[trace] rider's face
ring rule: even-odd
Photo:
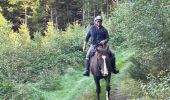
[[[102,20],[96,20],[96,24],[98,27],[102,26]]]

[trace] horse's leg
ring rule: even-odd
[[[97,99],[98,100],[100,100],[100,95],[99,95],[101,91],[100,88],[101,88],[100,85],[100,81],[99,83],[100,79],[98,78],[94,78],[96,86]]]
[[[109,76],[105,78],[106,82],[106,100],[110,100],[110,74]]]

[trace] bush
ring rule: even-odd
[[[62,89],[62,85],[61,85],[59,76],[66,73],[68,68],[81,68],[82,64],[84,64],[84,53],[81,51],[84,33],[84,28],[79,25],[80,24],[75,23],[74,25],[70,25],[65,32],[55,31],[49,22],[47,29],[45,37],[41,36],[39,32],[36,32],[34,40],[30,40],[29,33],[26,26],[22,25],[20,29],[19,33],[12,32],[11,30],[3,30],[5,26],[0,27],[4,33],[0,36],[5,36],[5,39],[2,39],[1,43],[2,48],[0,49],[1,53],[0,60],[0,80],[2,81],[1,88],[1,94],[3,98],[16,99],[22,98],[23,99],[29,99],[42,98],[39,92],[32,89],[27,89],[27,83],[38,83],[40,88],[47,91],[58,90]],[[9,84],[14,84],[11,88],[3,82],[8,81]],[[32,92],[36,92],[35,94]]]
[[[9,95],[8,99],[17,100],[21,99],[22,100],[30,100],[28,99],[33,100],[44,100],[43,96],[40,94],[40,92],[31,87],[31,86],[23,84],[17,84],[13,90],[13,93],[11,93],[11,97],[9,94],[8,97]]]
[[[40,89],[42,89],[48,91],[55,91],[53,90],[57,91],[55,90],[61,90],[62,88],[61,82],[60,79],[53,79],[51,80],[47,80],[41,84],[40,85]]]
[[[14,85],[8,82],[1,82],[0,85],[0,96],[2,96],[7,93],[12,91],[14,86]]]
[[[162,100],[166,100],[170,99],[170,84],[169,86],[170,82],[170,70],[165,70],[167,71],[160,71],[160,73],[159,74],[155,76],[151,74],[147,76],[147,79],[150,81],[145,82],[141,82],[140,85],[140,87],[145,97],[147,97],[153,99]]]
[[[129,33],[130,15],[131,17],[130,13],[132,8],[132,3],[122,3],[124,4],[120,4],[115,7],[116,6],[112,6],[116,8],[112,8],[115,9],[111,12],[111,16],[108,21],[107,18],[104,18],[104,23],[103,23],[104,25],[108,30],[110,37],[109,45],[110,43],[113,46],[120,47],[118,46],[126,47],[128,45],[127,40],[128,40],[127,37]]]
[[[166,70],[168,67],[170,63],[170,59],[169,44],[170,36],[168,35],[170,30],[169,29],[169,19],[168,14],[170,14],[168,9],[167,2],[169,1],[164,0],[160,1],[160,0],[151,1],[145,0],[139,0],[134,3],[130,12],[132,14],[129,18],[129,28],[130,30],[128,35],[127,35],[129,47],[131,48],[135,48],[136,52],[136,53],[133,60],[132,58],[132,62],[134,63],[134,67],[131,67],[131,73],[133,77],[133,78],[140,79],[146,79],[147,74],[151,73],[153,74],[157,74],[161,70]]]
[[[4,18],[4,17],[1,13],[0,11],[0,21],[1,19],[0,28],[0,54],[3,54],[7,49],[6,48],[10,47],[9,44],[9,38],[8,38],[10,33],[11,33],[12,30],[11,29],[12,24]]]

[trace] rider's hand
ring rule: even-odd
[[[102,44],[105,44],[107,40],[103,40],[99,42]]]
[[[83,51],[87,50],[86,49],[86,46],[84,44],[83,46]]]
[[[87,47],[87,43],[85,42],[84,41],[83,50],[84,51],[85,51]]]

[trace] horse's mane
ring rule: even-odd
[[[105,53],[105,54],[109,52],[109,46],[105,44],[106,45],[97,45],[96,48],[96,52],[99,53]]]

